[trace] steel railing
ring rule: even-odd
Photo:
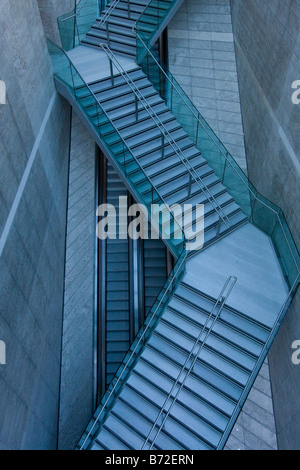
[[[107,22],[109,17],[115,9],[120,2],[122,0],[113,0],[108,6],[107,10],[105,10],[103,17],[102,16],[97,24],[100,28]],[[127,0],[128,2],[129,5],[129,0]]]
[[[166,139],[173,150],[188,172],[190,178],[189,185],[189,197],[191,196],[192,184],[195,182],[204,194],[214,209],[217,213],[219,217],[225,224],[229,228],[232,224],[228,217],[198,173],[184,154],[168,130],[144,95],[124,69],[114,54],[106,44],[101,43],[100,46],[106,54],[110,62],[110,67],[112,83],[113,83],[113,69],[112,64],[114,65],[132,91],[136,98],[136,104],[138,100],[158,128],[162,137],[162,152],[164,152],[165,141]]]
[[[106,24],[106,29],[108,36],[108,42],[109,40],[109,36],[110,32],[108,24],[108,20],[111,15],[120,2],[121,1],[126,1],[126,0],[113,0],[108,6],[107,10],[105,10],[103,17],[98,21],[97,26],[100,28]],[[131,17],[130,0],[127,0],[127,9],[128,15],[128,19],[132,18]]]
[[[125,0],[115,0],[108,4],[108,8],[104,11],[104,15],[103,16],[98,23],[98,26],[102,26],[108,19],[108,18],[120,2]],[[64,22],[68,20],[78,16],[81,12],[86,4],[88,0],[84,0],[84,1],[76,11],[76,12],[69,16],[60,20],[62,22]],[[131,14],[130,7],[130,0],[127,0],[128,6],[128,16],[130,19],[130,12]]]
[[[230,294],[232,291],[237,281],[237,277],[233,276],[230,276],[224,285],[218,297],[199,334],[178,375],[169,393],[162,406],[160,411],[145,440],[141,450],[144,450],[148,442],[151,446],[146,450],[150,450],[152,449],[170,414],[186,382],[193,370],[197,360],[198,360],[203,349],[215,325],[221,314]],[[158,427],[158,423],[163,413],[165,415],[160,425]],[[158,428],[153,439],[150,437],[157,426]],[[166,407],[171,398],[171,403],[167,411]],[[172,396],[178,385],[178,389],[173,398]],[[192,361],[189,367],[188,368],[189,361]],[[204,333],[205,337],[201,339]]]
[[[148,183],[149,183],[151,187],[152,197],[152,204],[157,203],[157,196],[163,204],[165,208],[170,214],[177,226],[180,230],[182,234],[183,242],[188,240],[183,230],[181,221],[178,221],[175,215],[169,206],[159,192],[151,178],[145,171],[137,158],[134,153],[124,139],[120,134],[117,128],[113,122],[110,118],[105,110],[101,105],[99,100],[88,84],[87,85],[81,75],[72,63],[71,71],[73,86],[76,96],[76,89],[75,82],[72,70],[72,66],[82,83],[84,83],[89,93],[93,98],[96,105],[98,105],[101,111],[111,125],[116,134],[120,139],[123,145],[123,149],[124,149],[130,153],[130,155],[136,163],[139,169]],[[125,153],[124,156],[124,162],[123,162],[125,174],[127,176],[127,172],[125,158]],[[101,138],[100,123],[98,119],[98,131]],[[71,62],[69,58],[65,52],[61,49],[68,61]],[[149,211],[150,218],[150,222],[153,223],[151,216],[151,211]],[[154,201],[154,192],[156,192],[156,197]],[[49,44],[53,42],[49,40]],[[158,231],[159,229],[159,223],[158,225]]]
[[[94,23],[99,14],[105,7],[107,3],[106,0],[80,0],[72,11],[64,15],[62,15],[57,19],[60,32],[61,41],[65,50],[70,50],[80,44],[83,37]]]
[[[115,383],[109,393],[100,409],[94,422],[86,436],[80,446],[80,450],[82,450],[92,435],[95,428],[99,422],[102,415],[111,399],[115,393],[118,386],[121,380],[124,376],[125,370],[127,373],[130,369],[130,364],[132,360],[135,356],[138,351],[139,346],[143,343],[146,338],[146,333],[150,330],[150,326],[154,327],[154,320],[157,319],[157,314],[165,299],[167,295],[170,291],[180,272],[182,268],[185,264],[187,255],[185,253],[177,264],[174,271],[167,282],[169,286],[165,290],[162,296],[152,314],[151,313],[148,317],[146,326],[142,327],[142,332],[136,343],[133,347],[128,358],[125,363],[123,368]]]
[[[211,130],[212,134],[210,134],[207,128],[203,124],[199,118],[199,116],[190,105],[183,91],[178,87],[173,82],[165,71],[140,35],[137,30],[137,21],[133,26],[132,30],[138,39],[156,64],[160,71],[165,77],[173,90],[174,88],[187,107],[197,121],[197,126],[196,143],[198,140],[198,132],[200,125],[209,138],[214,144],[225,159],[227,164],[232,168],[236,175],[246,188],[254,199],[274,214],[281,228],[283,234],[290,253],[298,273],[298,280],[300,273],[300,267],[295,257],[285,229],[277,211],[260,199],[257,196],[251,187],[251,185],[247,178],[248,184],[241,175],[242,170],[238,171],[236,167],[228,157],[228,153],[224,152],[224,149],[219,144],[218,140],[213,139],[212,133],[214,135],[213,131]]]
[[[84,0],[84,1],[77,10],[77,7],[75,13],[67,17],[60,20],[62,23],[73,18],[77,17],[79,15],[86,4],[88,0]]]
[[[174,213],[172,213],[171,209],[159,192],[152,180],[146,173],[143,168],[138,159],[134,154],[134,152],[126,142],[119,132],[117,128],[113,122],[109,117],[106,111],[101,107],[103,113],[111,124],[119,138],[120,138],[124,147],[128,150],[140,169],[145,178],[151,186],[152,196],[152,203],[155,203],[153,195],[154,191],[155,191],[158,197],[163,204],[165,209],[168,211],[173,218],[181,232],[184,241],[186,237],[184,231],[183,231],[181,222],[177,220],[177,219]],[[87,84],[90,92],[96,101],[100,106],[100,102],[99,100]],[[126,175],[126,171],[125,162],[124,160],[124,170]],[[153,223],[152,217],[150,222]],[[158,228],[159,231],[159,225]]]
[[[121,1],[127,1],[125,0],[114,0],[108,4],[106,2],[106,7],[107,7],[104,11],[102,16],[97,23],[97,27],[101,28],[106,24],[107,39],[109,43],[110,39],[110,32],[109,25],[108,21],[111,15]],[[82,4],[79,4],[78,9],[76,6],[75,12],[71,15],[64,18],[60,18],[58,22],[63,23],[73,18],[75,19],[75,28],[79,29],[78,28],[77,19],[84,10],[85,5],[87,4],[88,0],[83,0]],[[128,19],[130,19],[131,15],[130,0],[127,0]],[[98,0],[98,7],[101,12],[103,7],[99,5],[102,5],[102,1]],[[78,29],[77,34],[80,44],[80,34]]]
[[[230,434],[231,430],[239,415],[250,391],[253,384],[261,368],[269,350],[274,340],[278,330],[290,305],[293,293],[297,285],[300,281],[300,273],[294,283],[277,317],[273,327],[263,348],[255,366],[248,380],[230,419],[228,422],[217,447],[217,450],[222,450],[224,447]]]

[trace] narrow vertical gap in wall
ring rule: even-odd
[[[72,126],[73,114],[73,110],[71,106],[70,107],[69,137],[68,157],[67,184],[67,189],[66,194],[67,200],[66,204],[65,229],[64,254],[64,281],[66,276],[66,262],[67,240],[67,232],[68,210],[69,193],[70,171],[71,149]],[[65,294],[65,287],[63,290],[62,308],[61,321],[61,340],[60,345],[61,349],[60,354],[60,364],[59,383],[58,404],[57,417],[58,415],[57,428],[56,445],[56,449],[59,450],[60,426],[60,413],[61,391],[62,368],[63,346],[63,338],[64,316]]]
[[[133,342],[135,333],[135,320],[136,300],[135,295],[137,278],[137,274],[135,270],[136,268],[136,241],[128,237],[128,251],[129,273],[129,328],[130,336],[129,334],[130,344]],[[128,204],[129,208],[133,203],[133,197],[129,194]],[[129,217],[128,221],[128,225],[132,222],[132,217]]]
[[[136,336],[144,321],[145,317],[144,294],[144,273],[143,258],[144,260],[143,252],[144,248],[142,239],[133,240],[128,236],[129,250],[129,259],[130,299],[130,344],[132,344]],[[134,199],[129,194],[129,206],[135,203]]]
[[[243,132],[243,137],[245,152],[245,168],[242,168],[247,177],[249,176],[248,165],[248,148],[246,140],[246,136],[245,131],[246,127],[244,114],[244,110],[241,92],[241,80],[239,66],[238,58],[239,56],[239,52],[237,49],[237,44],[235,32],[235,23],[232,12],[232,6],[230,6],[230,12],[232,27],[233,40],[235,60],[236,64],[237,82],[238,90],[238,94],[240,102],[240,110],[241,120]]]
[[[166,270],[167,278],[169,277],[173,270],[175,266],[174,258],[171,253],[166,246]]]
[[[144,323],[146,314],[145,299],[145,278],[144,255],[144,241],[141,239],[138,240],[139,244],[138,258],[139,280],[139,290],[138,294],[139,302],[139,310],[137,326],[138,326],[135,337],[142,326]]]
[[[94,256],[94,304],[93,337],[93,370],[94,378],[93,401],[93,405],[95,410],[99,402],[97,397],[98,391],[98,331],[98,300],[99,296],[98,273],[99,265],[98,261],[99,253],[99,246],[97,232],[97,225],[98,221],[97,214],[97,209],[100,203],[99,199],[100,193],[99,183],[100,151],[97,145],[95,145],[95,208],[94,206],[95,214],[95,218],[94,235],[95,239],[94,250],[95,251]]]
[[[168,68],[168,43],[168,30],[166,27],[165,29],[161,35],[158,40],[158,46],[159,56],[162,61],[166,66]]]
[[[96,360],[95,373],[96,405],[98,405],[106,389],[106,263],[106,240],[100,240],[96,235],[96,243],[97,247],[95,275],[95,321],[94,348]],[[96,173],[97,183],[97,194],[96,198],[97,202],[97,207],[102,204],[106,203],[107,197],[107,161],[101,150],[97,147],[96,157],[97,163]]]
[[[169,69],[169,56],[168,35],[168,28],[166,27],[161,35],[158,40],[158,46],[159,56],[162,62],[162,63],[166,65],[167,69]],[[174,259],[166,246],[166,265],[167,277],[170,277],[169,276],[173,270],[175,263],[174,264]],[[165,78],[163,75],[163,80],[165,80]]]

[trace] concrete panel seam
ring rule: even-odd
[[[12,226],[21,200],[36,156],[40,144],[53,107],[57,96],[57,92],[54,92],[51,98],[41,126],[30,155],[18,189],[13,203],[11,208],[5,225],[0,239],[0,258],[1,258]]]
[[[300,176],[300,163],[292,147],[273,110],[259,83],[243,51],[241,46],[235,37],[235,43],[244,62],[247,69],[248,69],[249,73],[252,78],[259,93],[274,123],[278,129],[278,133],[287,151],[290,155],[295,168]]]

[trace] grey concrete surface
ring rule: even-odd
[[[300,408],[300,365],[296,365],[292,363],[292,353],[294,352],[291,348],[292,342],[300,340],[300,323],[299,319],[300,309],[300,290],[297,294],[283,324],[280,329],[269,355],[271,378],[278,443],[279,449],[286,450],[300,450],[300,432],[299,428]]]
[[[268,361],[266,360],[258,376],[229,438],[226,445],[225,450],[277,450],[277,440],[271,390],[270,378]]]
[[[105,52],[101,50],[82,45],[80,45],[68,52],[68,55],[76,68],[84,80],[88,83],[90,83],[110,76],[110,64]],[[120,56],[118,56],[118,60],[123,69],[128,72],[137,66],[131,58]],[[115,66],[113,69],[116,75],[118,71]]]
[[[246,146],[250,178],[261,192],[282,208],[292,229],[296,242],[300,247],[299,187],[300,165],[300,137],[299,130],[300,106],[292,103],[292,83],[300,77],[300,6],[298,1],[292,0],[281,2],[252,0],[251,2],[232,0],[232,6],[234,31],[242,105],[242,111],[245,128]]]
[[[55,94],[51,67],[38,8],[36,1],[4,0],[0,4],[0,23],[1,37],[0,60],[0,79],[5,81],[7,88],[7,104],[0,106],[0,337],[7,347],[7,365],[0,365],[0,449],[55,449],[57,441],[63,290],[67,182],[69,147],[69,105]]]
[[[272,329],[277,320],[279,314],[288,294],[288,287],[285,281],[277,256],[268,236],[249,222],[244,225],[187,261],[187,269],[186,278],[189,285],[199,289],[199,279],[201,279],[200,289],[208,295],[217,298],[228,278],[233,275],[237,278],[237,282],[228,299],[227,304],[242,313]]]
[[[271,0],[231,0],[233,27],[236,50],[248,165],[250,178],[259,191],[282,208],[299,249],[300,245],[300,217],[299,212],[300,184],[300,135],[299,131],[300,113],[300,106],[292,103],[292,83],[300,78],[300,4],[298,0],[286,0],[282,2]],[[278,443],[279,449],[300,449],[299,397],[300,381],[300,366],[293,365],[291,361],[292,352],[291,347],[293,341],[300,339],[299,325],[300,321],[299,292],[298,292],[269,354],[271,376]]]
[[[169,53],[169,68],[182,87],[242,168],[247,173],[247,165],[244,141],[244,129],[240,104],[239,87],[231,13],[231,5],[229,0],[186,0],[168,27]],[[268,362],[266,361],[246,402],[234,429],[227,443],[226,449],[237,450],[273,449],[277,447],[272,398],[270,391],[270,380]],[[260,389],[262,385],[269,388],[267,394]],[[242,19],[239,25],[242,29]],[[261,419],[263,415],[267,421]]]
[[[46,37],[52,40],[57,44],[61,44],[60,37],[57,20],[58,16],[71,12],[74,8],[77,0],[37,0],[40,13],[45,32]]]
[[[185,0],[179,10],[170,23],[168,29],[169,57],[169,68],[171,72],[195,105],[244,171],[247,170],[244,144],[244,140],[234,46],[232,30],[230,4],[229,0]]]
[[[59,448],[65,450],[74,449],[93,413],[94,370],[93,365],[94,291],[95,217],[95,144],[75,113],[73,113],[72,123],[68,207],[66,257],[64,313],[62,347],[62,363],[60,405]]]

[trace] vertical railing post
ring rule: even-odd
[[[77,34],[78,40],[78,45],[80,45],[80,35],[79,28],[77,20],[77,14],[75,17],[75,25],[77,26],[75,26]]]
[[[110,22],[106,21],[106,31],[107,37],[108,47],[110,47],[110,34],[109,27],[109,23]]]
[[[100,117],[99,120],[99,133],[101,139],[102,136],[102,132],[100,122]],[[105,116],[100,106],[98,104],[100,112],[99,115],[103,115],[105,118]],[[102,122],[105,123],[105,120]]]
[[[74,17],[73,30],[73,36],[72,40],[73,48],[77,47],[76,46],[76,17]]]
[[[147,75],[149,76],[150,73],[149,68],[149,53],[147,50]]]
[[[217,231],[216,238],[219,238],[220,232],[222,221],[221,217],[220,216],[218,222]]]
[[[224,184],[225,174],[226,174],[227,160],[225,162],[222,178],[222,184]]]
[[[171,104],[170,109],[171,107],[171,112],[173,112],[173,95],[174,91],[172,90],[174,90],[173,79],[174,79],[172,75],[171,91]]]
[[[135,108],[136,122],[138,121],[138,100],[136,94],[135,96]]]
[[[192,176],[190,173],[189,178],[189,194],[188,192],[189,197],[191,196],[192,186]]]
[[[128,17],[130,20],[130,0],[127,0],[128,12]]]
[[[197,125],[196,138],[196,145],[198,145],[198,141],[199,127],[199,111],[198,113]]]
[[[126,161],[125,154],[124,141],[123,143],[123,152],[124,168],[125,176],[127,176]]]
[[[113,67],[113,63],[111,58],[109,56],[110,72],[112,86],[114,86],[114,82]]]
[[[99,114],[100,116],[98,104],[96,103],[97,120],[97,129],[100,135],[100,123]]]
[[[251,220],[254,224],[255,225],[254,209],[257,201],[257,199],[255,199],[254,201],[253,199],[251,206],[252,206],[251,209],[251,217],[250,222]]]
[[[72,83],[73,87],[76,100],[77,102],[77,96],[75,88],[75,84],[73,72],[73,67],[71,63],[70,64],[70,68]]]

